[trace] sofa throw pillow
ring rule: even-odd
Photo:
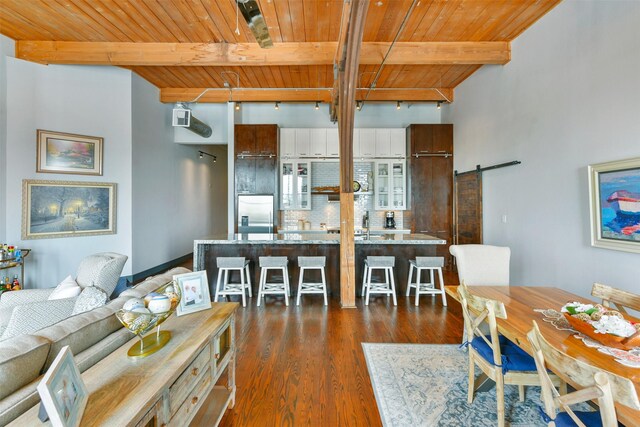
[[[48,300],[54,300],[59,299],[72,298],[78,296],[82,290],[73,278],[69,275],[58,285],[56,287],[50,295]]]
[[[94,286],[90,286],[83,289],[76,301],[72,314],[73,315],[89,311],[94,309],[105,305],[108,299],[107,294],[101,289]]]

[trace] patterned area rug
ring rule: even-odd
[[[468,375],[468,355],[456,345],[387,344],[362,343],[363,348],[382,421],[385,426],[495,426],[497,409],[495,386],[490,391],[477,393],[472,404],[467,403]],[[518,386],[506,386],[505,395],[506,425],[517,426],[546,426],[539,413],[540,391],[539,387],[526,387],[526,397],[524,402],[518,402]],[[480,371],[476,367],[476,376]]]

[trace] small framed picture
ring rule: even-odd
[[[79,426],[88,400],[88,392],[75,362],[69,346],[65,346],[61,350],[37,387],[41,400],[53,427],[72,427]]]
[[[211,308],[211,302],[209,288],[206,271],[200,271],[196,272],[188,273],[173,276],[174,280],[179,287],[182,293],[182,297],[176,311],[177,316],[188,314]]]
[[[45,173],[58,173],[88,175],[103,175],[103,138],[42,130],[37,130],[37,161],[36,172]]]

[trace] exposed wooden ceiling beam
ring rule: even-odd
[[[289,102],[313,102],[317,101],[326,102],[331,102],[331,88],[311,89],[233,89],[231,93],[228,89],[210,89],[198,99],[198,103],[221,103],[231,101],[254,102],[272,102],[276,101]],[[427,89],[423,88],[392,89],[380,88],[371,91],[367,101],[405,101],[428,102],[433,101],[452,102],[454,97],[454,90],[450,88]],[[162,88],[160,97],[162,102],[168,103],[179,102],[186,102],[194,99],[204,92],[208,88]],[[363,100],[367,89],[356,89],[356,100]]]
[[[16,41],[16,58],[47,64],[74,64],[130,66],[234,66],[297,65],[324,65],[333,64],[335,54],[338,47],[338,42],[322,42],[304,43],[300,42],[276,43],[273,48],[267,50],[260,48],[257,43],[146,43],[112,42],[36,41]],[[511,55],[509,42],[398,42],[393,47],[386,63],[392,65],[465,64],[505,64],[509,62]],[[386,42],[368,42],[361,45],[360,64],[367,65],[380,64],[390,45]]]

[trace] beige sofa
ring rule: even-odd
[[[0,425],[6,425],[39,402],[38,392],[36,388],[44,373],[48,369],[62,347],[68,345],[81,372],[88,369],[114,350],[133,338],[132,334],[122,326],[114,314],[118,311],[129,298],[143,296],[171,280],[173,275],[187,273],[187,269],[179,267],[160,275],[154,276],[125,291],[116,299],[104,306],[91,311],[72,316],[55,324],[27,335],[21,335],[0,342]]]

